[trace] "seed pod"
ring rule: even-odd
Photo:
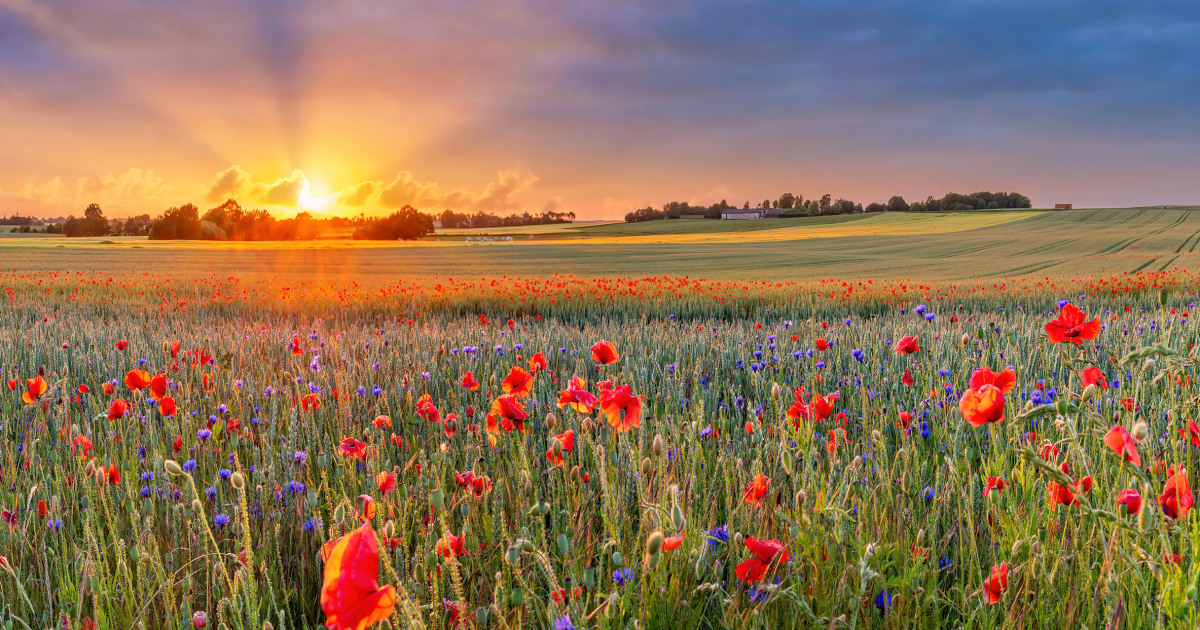
[[[612,562],[615,567],[622,567],[622,557],[619,551],[614,551],[612,554]]]
[[[557,421],[557,416],[552,412],[548,412],[545,417],[545,422],[547,429],[551,430],[555,429]]]
[[[644,458],[641,464],[641,469],[643,476],[648,476],[652,470],[652,461],[648,458]]]
[[[1149,435],[1149,426],[1143,421],[1139,421],[1133,426],[1132,436],[1139,444],[1145,441]]]
[[[964,333],[961,338],[961,341],[962,345],[966,345],[970,343],[970,336],[966,333]]]
[[[652,451],[656,457],[661,457],[664,451],[664,443],[661,435],[656,435],[652,442]]]
[[[232,487],[238,490],[241,490],[245,488],[245,481],[244,477],[240,471],[236,471],[231,474],[230,481]]]
[[[799,490],[796,494],[794,499],[797,510],[802,507],[806,500],[806,494],[803,490]]]
[[[179,475],[183,473],[181,466],[173,459],[169,459],[164,462],[164,468],[167,473],[173,475]]]
[[[192,511],[199,513],[202,509],[202,505],[199,499],[194,499],[191,505]]]
[[[552,454],[556,456],[560,456],[563,448],[561,441],[556,438],[550,439],[550,445],[549,449]]]
[[[777,399],[780,397],[782,390],[781,386],[776,382],[774,382],[771,389],[771,395],[770,393],[772,399]]]
[[[568,555],[569,547],[569,542],[566,534],[560,533],[557,539],[557,543],[558,549],[561,555],[566,556]]]
[[[570,474],[570,478],[575,481],[579,481],[581,478],[581,471],[580,466],[576,465],[571,468]]]
[[[1095,395],[1097,391],[1097,384],[1090,384],[1085,387],[1081,395],[1081,402],[1085,403],[1091,400]]]
[[[733,537],[733,544],[734,548],[738,548],[740,549],[743,545],[743,539],[744,541],[743,535],[738,531]]]
[[[488,611],[483,607],[478,607],[475,613],[475,621],[477,626],[481,628],[486,628],[488,620]]]
[[[676,531],[683,531],[686,526],[686,519],[682,509],[679,505],[675,505],[672,510],[671,515],[672,523]]]
[[[650,555],[658,554],[662,548],[664,539],[662,532],[656,529],[649,534],[646,543],[646,553]]]

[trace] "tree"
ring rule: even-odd
[[[887,206],[881,203],[876,202],[872,202],[865,207],[865,212],[868,213],[882,212],[888,210]]]
[[[793,193],[787,192],[780,196],[776,203],[775,207],[782,209],[790,209],[795,207],[796,201],[796,197]]]
[[[200,221],[199,210],[193,203],[178,207],[171,207],[156,219],[151,226],[148,237],[153,240],[167,240],[182,239],[195,240],[200,238]]]
[[[891,197],[887,203],[887,210],[890,212],[906,212],[910,210],[909,204],[904,200],[902,196],[896,195]]]
[[[819,203],[819,207],[823,213],[830,207],[832,203],[832,199],[831,195],[827,193],[821,196]]]
[[[373,221],[354,232],[355,239],[376,240],[412,240],[429,235],[434,232],[433,221],[431,217],[418,211],[411,206],[407,205],[390,215]]]

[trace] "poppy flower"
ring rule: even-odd
[[[994,604],[999,602],[1007,589],[1008,585],[1008,569],[1006,561],[998,565],[994,565],[989,576],[983,583],[983,587],[989,604]]]
[[[333,543],[324,570],[320,600],[321,606],[326,615],[326,627],[330,630],[363,630],[391,616],[396,602],[396,592],[393,586],[380,587],[378,583],[379,564],[378,543],[371,524],[368,520],[362,526]]]
[[[492,402],[491,410],[502,423],[506,431],[512,431],[514,428],[525,434],[524,420],[528,417],[528,413],[520,402],[513,395],[502,395]]]
[[[565,432],[553,437],[561,446],[560,453],[556,453],[552,450],[547,452],[547,458],[552,465],[561,466],[564,462],[561,452],[565,452],[569,454],[573,449],[575,436],[574,431],[569,429]]]
[[[818,338],[814,341],[817,350],[821,351],[825,351],[829,349],[829,344],[827,340],[823,338]]]
[[[750,559],[738,564],[734,569],[739,579],[748,582],[756,582],[762,579],[768,569],[773,563],[782,564],[787,563],[790,558],[789,552],[779,540],[757,540],[753,537],[748,537],[744,543],[754,556]]]
[[[113,384],[108,382],[102,383],[102,391],[104,395],[111,395],[115,390]]]
[[[167,394],[168,384],[166,374],[159,374],[152,377],[149,382],[149,393],[151,398],[156,401],[161,401]]]
[[[298,335],[294,335],[289,345],[290,351],[292,355],[298,355],[303,354],[303,348],[302,350],[300,339]]]
[[[1122,461],[1129,462],[1136,466],[1141,466],[1141,460],[1134,441],[1132,437],[1123,426],[1117,425],[1104,435],[1104,441],[1107,447],[1115,453],[1122,457]]]
[[[171,357],[177,357],[180,349],[180,343],[179,339],[174,341],[170,342],[167,349]]]
[[[457,433],[457,428],[456,415],[452,413],[447,415],[443,424],[443,430],[445,437],[450,438]]]
[[[27,379],[27,390],[22,393],[22,399],[25,404],[33,404],[43,396],[49,388],[43,376],[39,375],[32,379]]]
[[[385,496],[396,487],[397,482],[396,475],[391,472],[381,471],[376,476],[376,487]]]
[[[468,555],[463,546],[462,537],[456,536],[445,530],[443,537],[435,544],[435,552],[445,558]]]
[[[368,521],[373,520],[377,512],[377,508],[374,499],[370,496],[365,494],[359,496],[357,500],[359,504],[359,518],[363,521]]]
[[[85,384],[80,384],[76,390],[81,394],[86,394],[90,392],[90,387]]]
[[[901,379],[901,383],[906,386],[913,386],[914,382],[913,378],[909,369],[905,369]]]
[[[15,379],[9,379],[6,383],[7,386],[10,391],[14,391],[16,387],[17,383]]]
[[[1053,343],[1069,342],[1079,346],[1084,341],[1096,338],[1102,330],[1099,318],[1087,321],[1084,313],[1072,304],[1067,303],[1062,308],[1058,318],[1047,323],[1045,327],[1049,340]]]
[[[124,380],[127,387],[131,390],[136,392],[146,388],[150,385],[151,376],[147,370],[130,370],[127,374]]]
[[[127,346],[127,341],[123,339],[117,341],[114,345],[115,349],[122,351],[126,350]]]
[[[919,352],[920,348],[916,337],[912,336],[905,336],[895,343],[895,352],[899,354],[910,354]]]
[[[1104,375],[1098,367],[1090,366],[1081,372],[1081,381],[1084,388],[1090,385],[1096,385],[1101,389],[1108,389],[1109,387]]]
[[[126,401],[118,399],[113,401],[107,413],[107,420],[112,421],[122,418],[127,414],[129,407]]]
[[[467,371],[463,376],[461,380],[461,386],[469,391],[476,391],[480,385],[475,379],[474,375],[471,371]]]
[[[833,405],[841,395],[836,391],[824,396],[814,392],[809,404],[804,403],[805,395],[802,387],[798,387],[793,390],[794,401],[792,405],[785,413],[797,426],[800,418],[818,422],[828,418],[833,413]]]
[[[591,346],[592,354],[592,360],[597,363],[606,365],[616,363],[619,359],[619,355],[613,343],[602,340]]]
[[[110,463],[108,470],[108,483],[112,485],[120,485],[121,481],[121,477],[119,471],[114,463]]]
[[[359,441],[353,438],[347,438],[338,445],[337,453],[344,457],[348,457],[363,460],[366,456],[366,444]]]
[[[761,473],[757,473],[752,481],[747,487],[744,492],[744,502],[759,506],[767,494],[771,479],[766,477]]]
[[[415,411],[416,415],[426,420],[431,423],[440,423],[441,419],[440,412],[437,407],[433,405],[430,394],[425,394],[418,399]]]
[[[999,477],[988,477],[985,487],[985,495],[990,495],[992,490],[996,490],[997,495],[1006,488],[1006,483],[1004,479]]]
[[[682,543],[685,537],[686,533],[685,531],[681,531],[677,536],[664,537],[663,548],[664,551],[671,551],[679,547]]]
[[[177,407],[174,398],[166,395],[159,402],[158,407],[159,413],[165,416],[172,417],[176,415],[177,411]]]
[[[979,427],[989,423],[1004,421],[1005,398],[1003,391],[997,386],[990,384],[985,384],[977,389],[967,389],[963,394],[959,404],[960,411],[966,420],[974,427]]]
[[[505,393],[521,398],[528,396],[532,391],[533,376],[528,372],[517,366],[511,368],[509,375],[501,383]]]
[[[384,415],[378,415],[373,421],[374,426],[377,428],[385,428],[390,429],[392,425],[392,421],[390,416]]]
[[[1119,506],[1125,505],[1127,515],[1136,515],[1141,511],[1142,503],[1142,497],[1136,490],[1130,489],[1124,489],[1117,494],[1116,504]]]
[[[476,475],[473,471],[469,471],[462,473],[455,471],[454,476],[457,484],[462,490],[473,493],[477,500],[481,500],[483,496],[490,492],[492,488],[492,482],[490,478],[484,475]]]
[[[1184,517],[1194,504],[1194,497],[1184,469],[1177,471],[1171,471],[1160,495],[1158,501],[1165,515],[1176,520]]]
[[[529,363],[529,370],[535,374],[539,371],[548,367],[548,363],[542,352],[538,352],[531,357]]]
[[[1187,429],[1178,429],[1180,435],[1189,439],[1193,446],[1200,447],[1200,429],[1194,419],[1190,419],[1189,424]]]
[[[559,391],[559,398],[556,405],[560,410],[569,404],[579,414],[590,414],[599,401],[597,397],[586,390],[586,383],[581,377],[575,376],[569,381],[567,389]]]
[[[1000,389],[1002,393],[1007,394],[1015,387],[1016,381],[1015,372],[1011,369],[1006,369],[1000,372],[993,372],[985,366],[974,371],[970,380],[969,388],[974,389],[979,389],[982,385],[989,384],[995,386]]]
[[[613,390],[605,392],[600,399],[600,405],[601,411],[610,425],[619,432],[626,432],[632,429],[640,428],[640,419],[643,396],[633,396],[630,385],[622,385]],[[624,410],[624,417],[620,414]]]
[[[310,393],[300,397],[301,405],[304,411],[311,411],[315,412],[320,406],[320,398],[318,394],[314,393]]]

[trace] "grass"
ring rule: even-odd
[[[8,511],[0,531],[0,619],[17,627],[79,626],[186,628],[197,611],[225,629],[314,628],[321,624],[322,544],[360,525],[368,496],[382,554],[379,580],[403,594],[385,628],[447,628],[454,605],[464,628],[551,628],[568,616],[576,628],[727,628],[1098,627],[1122,616],[1127,627],[1195,627],[1197,514],[1169,519],[1156,500],[1173,465],[1195,470],[1198,451],[1179,433],[1197,413],[1194,343],[1195,276],[1142,274],[978,284],[884,282],[820,283],[554,278],[379,283],[370,276],[328,279],[244,277],[218,267],[202,278],[151,265],[143,270],[0,274],[8,302],[0,317],[6,348],[0,399],[0,507]],[[620,432],[603,415],[554,405],[573,375],[595,394],[606,380],[644,397],[640,427]],[[964,422],[958,403],[976,367],[1017,372],[1003,421],[975,429]],[[525,398],[526,430],[488,429],[487,412],[513,367],[528,367],[536,352],[547,358]],[[1066,297],[1106,325],[1098,338],[1078,346],[1050,344],[1042,327]],[[741,580],[734,568],[753,557],[744,542],[749,536],[786,545],[791,559],[768,567],[762,580]],[[1114,423],[1135,431],[1147,423],[1141,467],[1119,461],[1101,437]],[[144,390],[132,391],[125,376],[137,368],[164,375],[179,413],[165,417]],[[1047,502],[1059,460],[1069,462],[1072,481],[1095,481],[1076,507]],[[822,419],[791,417],[797,390],[841,396]],[[981,593],[986,577],[1000,562],[1009,568],[1007,586],[992,605]],[[1126,488],[1140,491],[1146,506],[1134,516],[1117,509],[1115,495]],[[446,558],[434,551],[446,530],[463,538],[467,555]],[[33,405],[21,402],[26,380],[42,373],[50,387]],[[620,359],[597,366],[589,348],[601,339],[613,341]],[[1082,370],[1098,366],[1112,388],[1084,392]],[[678,549],[647,553],[654,531],[683,537]],[[492,484],[479,495],[461,487],[455,474],[470,470]],[[561,466],[546,457],[567,429],[576,437]],[[367,444],[363,460],[337,454],[347,437]],[[770,479],[759,503],[743,495],[758,473]],[[892,347],[904,335],[916,336],[922,350],[901,356]],[[1003,477],[1008,488],[990,497],[982,491],[987,477]],[[375,485],[378,473],[395,473],[397,489],[384,493]],[[437,423],[416,413],[425,395],[439,410]],[[459,384],[468,369],[482,386],[471,392]],[[1064,454],[1040,457],[1048,443]],[[168,459],[188,469],[172,476]],[[298,404],[313,393],[320,406]]]

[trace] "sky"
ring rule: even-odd
[[[1019,191],[1041,206],[1070,202],[1078,207],[1200,203],[1200,3],[1092,0],[617,1],[532,0],[207,0],[200,2],[109,0],[0,0],[0,215],[66,216],[97,201],[110,217],[150,214],[190,201],[205,210],[228,198],[276,213],[383,214],[408,204],[426,211],[511,212],[574,211],[582,219],[618,218],[633,209],[677,200],[708,204],[724,199],[739,206],[791,192],[809,198],[827,194],[869,204],[899,194],[910,201],[952,192]]]

